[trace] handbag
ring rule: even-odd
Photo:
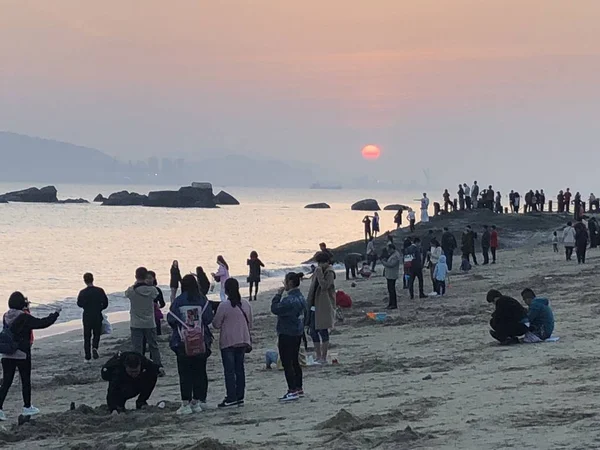
[[[249,320],[246,314],[241,305],[242,304],[238,305],[239,308],[243,314],[246,320],[250,337],[251,344],[247,345],[245,349],[245,353],[247,354],[252,352],[253,349],[252,344],[253,338],[252,340],[252,335],[250,331],[249,322]]]

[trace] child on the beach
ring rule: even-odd
[[[553,234],[552,241],[553,249],[554,253],[558,253],[559,252],[558,245],[558,236],[556,231],[555,230]]]
[[[371,269],[368,263],[369,262],[363,262],[362,266],[358,273],[361,276],[366,279],[368,279],[371,277],[372,273]]]
[[[437,294],[441,296],[446,294],[446,281],[448,274],[448,267],[446,261],[446,255],[441,255],[434,269],[433,274],[435,285],[434,287]]]

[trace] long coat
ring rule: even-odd
[[[307,299],[308,307],[310,308],[315,307],[315,329],[320,330],[333,328],[335,315],[335,271],[329,266],[324,272],[321,267],[317,267],[313,276]]]

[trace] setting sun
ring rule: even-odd
[[[380,148],[374,145],[368,145],[362,148],[362,155],[364,159],[369,160],[375,160],[379,158],[381,153]]]

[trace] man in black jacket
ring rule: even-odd
[[[472,256],[474,264],[478,265],[475,252],[475,241],[477,237],[476,233],[472,229],[470,225],[466,227],[466,228],[462,236],[461,248],[463,259],[469,260],[469,257]]]
[[[489,230],[488,225],[483,225],[483,232],[481,238],[481,243],[483,258],[483,265],[489,264],[489,255],[491,240],[491,235]]]
[[[89,273],[85,273],[83,277],[86,288],[79,292],[77,303],[78,307],[83,308],[83,322],[84,344],[85,361],[90,362],[92,358],[99,359],[98,351],[103,320],[102,311],[108,307],[108,299],[103,289],[95,286],[93,274]]]
[[[421,243],[419,238],[415,238],[413,242],[404,252],[404,266],[410,276],[409,287],[410,298],[414,300],[414,287],[415,279],[419,279],[419,298],[426,298],[424,291],[423,269]]]
[[[145,406],[155,387],[157,382],[160,366],[154,363],[150,360],[135,352],[119,352],[114,356],[102,367],[101,374],[102,379],[109,382],[107,397],[107,404],[110,412],[116,411],[120,413],[125,411],[125,405],[126,401],[137,396],[136,403],[136,409],[141,409]]]
[[[520,304],[516,299],[503,295],[498,291],[493,289],[488,292],[486,299],[488,303],[496,305],[490,321],[491,328],[490,335],[497,340],[503,345],[508,345],[519,342],[518,338],[524,335],[528,330],[527,309]]]
[[[441,244],[443,252],[446,257],[448,269],[450,271],[452,270],[453,260],[453,252],[457,247],[457,243],[455,238],[453,234],[449,232],[448,227],[445,227],[442,236],[441,240]]]

